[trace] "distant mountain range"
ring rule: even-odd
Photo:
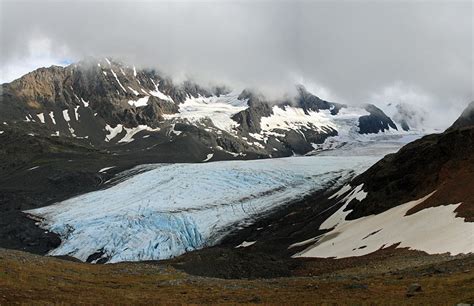
[[[237,91],[224,87],[207,88],[189,81],[177,84],[154,70],[141,70],[105,58],[100,60],[86,60],[64,67],[53,66],[36,70],[10,83],[1,85],[2,95],[0,102],[0,130],[5,134],[17,132],[25,136],[50,138],[57,137],[81,146],[112,151],[127,152],[147,151],[148,155],[154,155],[157,161],[207,161],[231,159],[248,159],[302,155],[321,148],[327,138],[337,136],[344,137],[408,129],[405,124],[398,126],[376,106],[353,107],[323,100],[307,91],[303,86],[297,86],[297,94],[295,98],[270,101],[263,96],[249,90]]]

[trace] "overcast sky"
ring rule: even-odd
[[[353,104],[369,102],[380,104],[399,101],[430,110],[432,121],[446,127],[473,98],[473,5],[471,1],[248,1],[94,1],[0,0],[0,82],[10,81],[37,67],[68,63],[88,56],[113,57],[137,66],[158,68],[178,80],[192,78],[202,83],[222,83],[237,87],[252,87],[274,96],[293,90],[294,83],[302,83],[317,95],[338,102]]]

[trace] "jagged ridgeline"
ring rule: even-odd
[[[212,88],[204,87],[189,81],[177,84],[156,70],[140,69],[107,59],[89,59],[64,67],[53,66],[36,70],[10,83],[1,85],[2,95],[0,102],[0,129],[4,135],[9,135],[52,138],[57,137],[85,146],[125,151],[143,151],[160,156],[159,161],[192,161],[280,157],[307,153],[320,148],[328,137],[352,137],[363,134],[384,132],[398,129],[394,122],[375,106],[353,107],[323,100],[310,93],[302,86],[298,86],[296,98],[269,101],[263,96],[248,90],[239,91],[217,86]]]

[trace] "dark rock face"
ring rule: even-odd
[[[359,119],[359,128],[361,134],[369,134],[374,133],[383,132],[391,128],[397,130],[398,130],[396,126],[392,120],[381,110],[372,104],[368,104],[365,108],[366,111],[370,113],[370,115],[362,116]]]
[[[182,150],[200,150],[182,155],[193,156],[205,156],[215,154],[213,160],[228,159],[281,157],[296,154],[305,154],[313,150],[313,145],[322,143],[329,137],[338,135],[338,125],[317,126],[305,122],[306,118],[297,119],[305,123],[289,128],[273,128],[273,134],[262,135],[261,119],[273,116],[275,107],[302,110],[303,117],[322,112],[336,117],[345,105],[323,100],[311,94],[302,86],[297,86],[298,94],[294,100],[269,101],[263,96],[248,90],[241,91],[236,104],[246,103],[248,107],[232,115],[230,119],[236,122],[232,131],[218,129],[210,118],[204,118],[196,121],[172,117],[180,112],[180,106],[189,99],[217,98],[232,92],[226,87],[205,88],[190,81],[179,84],[175,84],[156,70],[140,70],[114,61],[89,59],[66,67],[54,67],[38,69],[8,84],[3,84],[0,102],[0,123],[10,124],[27,135],[46,137],[74,138],[74,142],[90,149],[102,149],[116,152],[143,151],[151,148],[166,150],[178,147]],[[395,127],[389,118],[374,106],[368,106],[371,115],[360,118],[360,133],[374,133]],[[128,133],[132,133],[131,142],[121,141]],[[282,125],[288,124],[283,117]]]
[[[452,130],[461,128],[466,127],[473,126],[474,124],[474,101],[468,105],[468,106],[461,115],[453,124],[448,130]]]
[[[232,132],[217,129],[212,119],[206,118],[194,121],[172,117],[180,112],[180,105],[188,99],[218,98],[231,92],[228,88],[222,87],[205,88],[192,82],[176,84],[155,70],[139,70],[114,61],[89,59],[66,67],[54,67],[38,69],[8,84],[3,84],[0,102],[0,122],[10,123],[27,134],[46,137],[73,138],[87,147],[111,150],[143,150],[157,146],[169,150],[176,141],[183,150],[201,150],[190,155],[203,156],[213,153],[216,159],[279,157],[307,153],[313,150],[313,144],[321,144],[329,137],[338,135],[337,126],[316,126],[306,123],[290,128],[273,129],[279,133],[262,135],[261,119],[274,116],[274,108],[302,110],[301,117],[310,116],[323,111],[335,117],[345,105],[326,101],[311,94],[302,86],[297,87],[298,93],[294,100],[269,101],[263,96],[248,90],[242,91],[235,102],[239,104],[246,103],[247,107],[231,116],[230,120],[236,121]],[[389,118],[376,108],[370,105],[371,115],[361,119],[361,133],[377,133],[393,126]],[[133,146],[121,141],[131,130],[133,134]],[[182,134],[173,129],[179,124]],[[200,146],[195,147],[195,142],[202,142]]]
[[[404,131],[408,131],[410,130],[410,126],[409,125],[406,121],[407,120],[401,120],[400,125],[401,123],[401,127]]]
[[[239,99],[248,99],[249,108],[246,109],[234,115],[232,119],[236,121],[239,125],[238,129],[245,133],[259,133],[261,130],[260,122],[262,117],[267,117],[273,114],[272,106],[268,102],[264,101],[259,97],[255,95],[250,93],[245,92],[239,95]]]
[[[463,202],[457,210],[457,215],[468,220],[474,220],[474,197],[472,193],[474,189],[474,126],[455,129],[451,128],[441,134],[428,135],[403,147],[399,152],[386,156],[364,173],[354,179],[351,185],[356,186],[360,184],[364,184],[363,190],[369,194],[364,200],[356,205],[349,204],[348,209],[353,209],[347,219],[354,219],[364,216],[380,213],[398,205],[421,198],[435,191],[437,192],[423,203],[419,208],[412,210],[413,213],[420,209],[427,207],[457,203]]]
[[[306,114],[309,110],[318,112],[321,110],[330,110],[332,115],[337,115],[340,109],[346,106],[342,104],[330,102],[323,100],[318,97],[313,95],[307,91],[305,87],[298,85],[297,88],[299,94],[297,98],[297,102],[298,106],[302,107]]]

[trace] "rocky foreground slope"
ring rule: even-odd
[[[250,279],[218,279],[189,275],[164,262],[127,263],[104,265],[93,265],[34,255],[22,252],[0,249],[0,304],[26,303],[51,304],[143,304],[277,304],[359,304],[363,301],[368,303],[405,305],[422,304],[430,305],[437,304],[455,305],[460,303],[471,304],[474,300],[474,285],[472,278],[473,257],[428,256],[414,252],[393,253],[387,252],[358,261],[351,259],[343,259],[306,262],[285,277]],[[217,257],[218,262],[230,259]],[[272,262],[276,264],[282,263],[273,258]]]

